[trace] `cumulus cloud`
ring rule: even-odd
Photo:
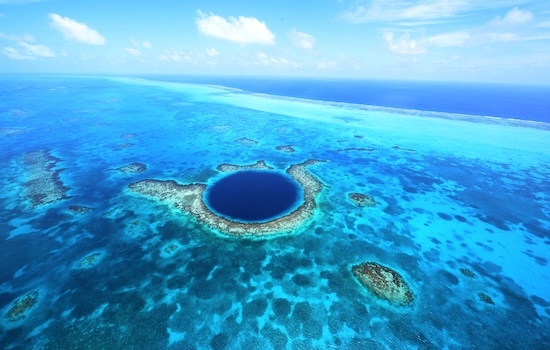
[[[253,17],[244,17],[244,16],[224,18],[213,14],[206,15],[199,11],[196,20],[196,24],[199,31],[205,35],[229,41],[235,42],[241,45],[255,44],[266,45],[274,45],[275,36],[268,28],[265,23]]]
[[[511,10],[507,12],[505,16],[503,17],[498,16],[489,23],[498,26],[511,26],[522,25],[533,21],[534,17],[533,13],[529,11],[520,10],[517,6]]]
[[[132,37],[130,37],[130,41],[134,47],[143,48],[145,48],[150,49],[152,46],[150,42],[149,41],[145,41],[141,42],[137,40]]]
[[[390,51],[398,54],[407,55],[424,54],[426,51],[425,47],[418,41],[410,38],[410,34],[408,33],[403,34],[401,37],[396,38],[393,32],[385,32],[383,36],[386,46]]]
[[[214,48],[206,48],[205,51],[206,55],[210,57],[216,57],[220,55],[220,53]]]
[[[72,19],[68,17],[63,17],[57,14],[51,13],[49,16],[51,20],[51,26],[62,33],[67,40],[72,40],[83,43],[93,45],[104,45],[107,40],[95,30],[89,27],[85,24]]]
[[[139,50],[135,48],[125,48],[124,50],[129,54],[133,56],[137,56],[136,57],[141,55],[141,54],[140,50]]]
[[[144,48],[148,48],[148,49],[152,47],[151,43],[148,41],[144,41],[143,43],[142,41],[142,45]]]
[[[315,44],[315,39],[312,35],[292,29],[289,33],[288,35],[293,45],[299,48],[306,49],[312,49]]]

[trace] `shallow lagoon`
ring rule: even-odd
[[[176,349],[305,348],[542,348],[550,346],[550,273],[548,268],[550,237],[550,140],[548,124],[451,114],[404,110],[266,96],[217,87],[123,78],[9,77],[2,80],[0,107],[0,241],[0,348],[172,348]],[[171,205],[130,191],[128,185],[146,179],[210,185],[222,175],[216,168],[220,164],[249,165],[261,160],[279,172],[311,158],[328,161],[307,168],[323,185],[312,217],[288,233],[255,239],[228,237]],[[413,305],[398,308],[377,297],[357,281],[351,272],[353,265],[373,261],[397,271],[415,292]],[[5,317],[19,300],[39,295],[23,317],[13,321]],[[62,185],[58,200],[40,205],[32,204],[52,183]],[[351,192],[371,195],[377,203],[374,207],[358,206],[348,198]],[[25,159],[39,150],[44,163],[26,167]],[[47,182],[34,181],[38,170],[46,173]],[[140,171],[121,171],[131,164],[141,164]],[[284,152],[283,145],[291,145],[294,152]]]

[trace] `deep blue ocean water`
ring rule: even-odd
[[[252,92],[324,101],[331,101],[376,106],[415,110],[430,111],[517,119],[550,122],[550,85],[529,85],[441,82],[394,81],[336,79],[320,79],[233,77],[175,76],[158,76],[145,76],[153,79],[225,86],[236,88]]]
[[[160,77],[164,80],[123,77],[11,76],[0,78],[0,349],[549,349],[550,342],[550,124],[541,121],[548,116],[548,88],[463,85],[384,82],[191,78],[203,84],[184,84],[190,77]],[[185,199],[167,195],[160,200],[131,190],[132,185],[144,179],[176,185],[203,184],[207,189],[229,174],[218,171],[219,164],[251,165],[261,161],[279,172],[312,159],[325,161],[305,168],[322,185],[309,217],[292,229],[269,237],[230,237],[185,211]],[[380,298],[354,278],[352,267],[372,261],[401,275],[414,295],[412,304],[398,307]],[[349,196],[358,193],[373,197],[375,206],[358,206]],[[284,152],[282,146],[292,146],[293,152]]]
[[[206,194],[206,201],[211,208],[221,215],[243,222],[262,222],[290,211],[297,203],[299,191],[297,187],[288,176],[274,172],[254,171],[250,170],[233,173],[215,182]]]

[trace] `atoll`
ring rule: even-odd
[[[31,308],[37,303],[39,294],[38,291],[32,291],[23,296],[16,300],[14,302],[12,306],[6,314],[5,317],[8,321],[13,322],[26,318]]]
[[[367,288],[376,296],[387,301],[396,306],[409,306],[414,300],[414,295],[410,288],[401,275],[397,272],[387,267],[374,262],[366,262],[352,267],[352,271],[361,284]]]
[[[377,203],[373,197],[372,196],[360,193],[350,193],[349,195],[348,193],[348,198],[355,204],[360,207],[373,207],[377,205]]]
[[[259,143],[258,141],[243,137],[236,140],[239,144],[246,146],[255,146]]]
[[[144,172],[147,170],[147,166],[145,164],[137,162],[135,162],[115,169],[123,173],[139,173]]]
[[[309,160],[299,164],[291,165],[286,171],[303,189],[303,197],[302,202],[295,210],[288,214],[266,222],[256,223],[248,223],[233,221],[215,214],[204,202],[203,196],[207,186],[200,183],[195,183],[183,185],[171,180],[159,180],[151,179],[139,181],[129,185],[129,190],[164,202],[179,210],[192,215],[199,221],[223,234],[234,237],[259,237],[291,232],[296,227],[312,218],[316,205],[316,198],[323,188],[323,184],[304,168],[326,161],[316,160]],[[241,166],[226,164],[218,165],[218,170],[224,172],[248,169],[273,169],[260,160],[257,164]]]
[[[59,169],[53,170],[61,159],[52,156],[49,151],[40,150],[26,153],[22,157],[21,162],[26,172],[27,180],[24,184],[27,195],[31,202],[31,208],[33,209],[39,206],[55,202],[64,199],[70,198],[67,194],[69,188],[64,185],[60,178],[60,173],[65,169]]]
[[[295,152],[295,149],[291,146],[293,145],[279,145],[281,146],[277,146],[274,148],[278,151],[289,153],[291,153]]]
[[[79,261],[76,265],[77,268],[83,269],[87,269],[91,268],[95,266],[100,262],[102,257],[103,257],[103,253],[99,252],[95,252],[86,256]]]

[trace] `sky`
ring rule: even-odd
[[[235,0],[229,1],[161,0],[157,1],[101,0],[0,0],[0,73],[139,74],[183,74],[382,79],[463,81],[480,82],[550,84],[550,0],[329,0]]]

